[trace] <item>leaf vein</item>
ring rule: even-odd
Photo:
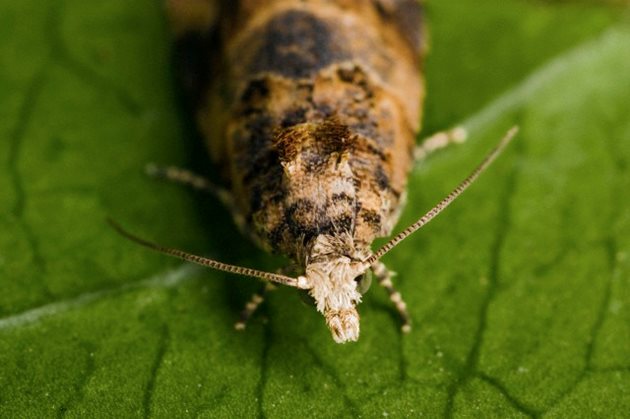
[[[259,418],[263,419],[265,418],[264,409],[264,393],[268,379],[268,375],[269,353],[272,342],[272,333],[270,324],[265,324],[264,327],[261,358],[260,377],[256,390],[257,394],[257,401],[259,414]]]
[[[85,396],[84,390],[95,371],[95,365],[94,358],[95,346],[89,342],[83,342],[81,345],[85,351],[86,355],[85,370],[78,379],[78,383],[74,387],[74,392],[64,404],[59,408],[58,417],[62,418],[66,416],[71,408],[81,403]]]
[[[349,416],[356,418],[361,416],[360,409],[354,400],[350,398],[347,392],[347,387],[335,370],[335,369],[326,364],[324,361],[309,344],[306,340],[303,344],[313,359],[317,367],[318,367],[326,374],[331,377],[336,387],[339,388],[345,404],[349,411]]]
[[[476,374],[476,377],[480,379],[496,389],[516,410],[532,418],[536,418],[540,417],[541,413],[517,399],[514,395],[512,395],[507,387],[500,381],[496,378],[480,372]]]
[[[78,60],[70,53],[63,39],[61,32],[62,18],[54,19],[54,24],[48,26],[48,38],[51,45],[51,56],[53,61],[83,82],[99,91],[112,95],[126,111],[133,115],[138,115],[142,112],[142,107],[134,97],[125,90],[107,78],[98,73],[94,69]],[[55,14],[62,17],[63,2],[59,1],[57,4],[58,9]]]
[[[617,268],[617,245],[614,237],[610,236],[603,241],[609,267],[609,272],[601,302],[598,307],[596,317],[590,331],[584,352],[584,366],[571,384],[552,401],[546,411],[549,411],[559,404],[574,391],[577,386],[584,380],[588,373],[596,371],[592,366],[592,361],[597,338],[603,326],[610,304],[612,293],[612,286]]]
[[[447,391],[447,401],[445,407],[444,416],[448,418],[453,417],[454,400],[460,389],[474,376],[477,369],[488,323],[489,308],[497,293],[500,273],[501,254],[507,234],[511,226],[512,200],[515,195],[516,187],[520,173],[518,165],[513,165],[507,176],[499,202],[497,227],[495,237],[490,246],[490,265],[488,269],[488,288],[481,302],[478,315],[478,326],[475,333],[472,347],[468,353],[466,360],[461,370]],[[517,141],[515,147],[519,155],[524,154],[524,141]]]
[[[156,351],[156,355],[150,371],[149,378],[147,382],[146,389],[143,398],[143,405],[144,417],[147,418],[151,417],[151,410],[154,392],[158,373],[161,366],[170,341],[170,334],[166,322],[162,327]]]

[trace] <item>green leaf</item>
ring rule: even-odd
[[[431,157],[411,175],[409,201],[399,228],[419,217],[464,177],[511,124],[522,129],[506,153],[466,194],[437,219],[385,257],[415,321],[412,334],[401,336],[397,317],[384,291],[374,286],[361,305],[362,331],[358,344],[334,344],[320,315],[301,304],[293,289],[274,291],[243,334],[231,327],[245,301],[258,286],[257,282],[190,266],[142,249],[114,234],[104,221],[110,215],[145,237],[244,266],[272,269],[281,262],[262,253],[237,234],[227,212],[213,199],[145,178],[141,169],[149,161],[195,167],[215,176],[211,168],[199,168],[201,146],[176,101],[169,62],[169,39],[160,1],[0,1],[0,171],[0,417],[103,416],[428,417],[623,417],[630,411],[630,186],[630,23],[621,2],[453,1],[430,2],[427,15],[432,35],[427,71],[426,134],[461,123],[470,130],[470,141]]]

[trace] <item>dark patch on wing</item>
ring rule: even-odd
[[[314,117],[318,119],[325,119],[330,117],[336,112],[330,104],[321,102],[313,103],[314,107]]]
[[[376,169],[374,175],[377,183],[380,189],[383,190],[390,189],[391,187],[390,180],[386,173],[381,165],[379,165]]]
[[[301,152],[302,144],[308,141],[310,134],[310,130],[308,125],[300,125],[287,128],[279,132],[274,136],[273,145],[278,154],[281,161],[284,162],[289,162],[294,161],[299,153]]]
[[[274,146],[283,162],[290,162],[295,160],[300,153],[309,166],[313,169],[317,168],[327,161],[330,156],[334,154],[341,155],[344,151],[348,151],[352,150],[355,138],[351,134],[348,126],[340,122],[335,118],[330,118],[317,124],[300,124],[287,128],[277,133],[274,139]]]
[[[243,129],[238,130],[235,134],[233,141],[235,148],[240,151],[235,154],[237,167],[244,174],[243,181],[246,186],[255,183],[263,184],[263,182],[269,183],[264,189],[276,187],[281,180],[282,176],[282,168],[279,161],[279,157],[271,142],[273,125],[273,120],[269,115],[261,114],[255,114],[249,118],[245,124]]]
[[[297,201],[286,208],[285,213],[285,217],[288,219],[302,219],[309,216],[315,208],[315,204],[311,200],[305,199],[298,199]]]
[[[247,103],[253,100],[257,100],[266,99],[269,95],[269,88],[267,80],[264,78],[258,78],[250,81],[247,86],[244,90],[241,96],[241,102]]]
[[[348,232],[352,232],[353,222],[353,217],[349,215],[342,215],[333,220],[332,224],[334,233]]]
[[[242,144],[234,143],[238,146],[242,146],[246,148],[250,156],[255,156],[267,153],[271,148],[271,140],[273,125],[273,118],[266,114],[257,114],[248,120],[245,126],[246,126],[247,137]]]
[[[350,129],[355,133],[371,139],[380,144],[382,142],[381,137],[384,137],[378,128],[378,124],[377,122],[367,110],[359,110],[349,115],[350,119],[349,124]]]
[[[285,113],[281,123],[281,128],[286,128],[294,126],[298,124],[306,122],[306,115],[307,109],[303,107],[299,107],[290,110]]]
[[[381,220],[381,215],[375,211],[371,210],[362,210],[360,214],[361,218],[372,227],[376,229],[376,230],[380,230]]]
[[[341,81],[360,87],[366,97],[360,99],[370,99],[374,97],[374,92],[368,80],[368,76],[360,65],[356,65],[350,68],[346,67],[340,67],[337,72],[337,75]]]
[[[354,138],[351,134],[348,126],[340,122],[334,117],[326,120],[317,126],[314,133],[317,143],[318,148],[322,154],[329,155],[333,153],[340,153],[352,149],[354,142]]]
[[[343,66],[337,70],[337,75],[339,80],[349,85],[347,92],[348,97],[352,102],[344,105],[338,112],[342,116],[352,132],[375,140],[378,143],[382,142],[377,138],[381,136],[378,127],[378,121],[373,108],[374,91],[368,80],[367,76],[360,66],[355,65],[351,67]]]
[[[322,228],[330,224],[324,214],[317,208],[313,202],[307,199],[300,199],[285,209],[284,216],[284,228],[289,231],[294,240],[301,238],[306,242],[310,241],[314,237],[319,234]]]
[[[262,43],[253,57],[248,69],[250,74],[255,74],[265,72],[273,72],[292,79],[306,78],[312,76],[319,70],[335,62],[348,59],[350,55],[340,46],[348,43],[339,41],[335,29],[325,21],[305,11],[299,10],[289,10],[274,17],[261,29],[252,34],[253,41],[261,40]]]
[[[259,78],[249,81],[247,85],[241,94],[240,101],[237,111],[238,115],[246,117],[259,112],[264,112],[266,104],[268,100],[270,92],[267,79],[263,78]]]
[[[331,199],[333,203],[348,202],[346,203],[352,204],[355,202],[354,198],[344,192],[340,192],[342,193],[336,193],[332,194]]]
[[[287,228],[286,224],[282,224],[267,233],[267,238],[273,250],[277,252],[281,250],[281,245],[284,241],[285,232]]]
[[[344,231],[351,232],[353,225],[353,218],[352,214],[341,215],[332,221],[326,214],[324,207],[317,207],[315,202],[307,199],[300,199],[285,209],[283,220],[280,224],[267,234],[271,244],[274,248],[278,249],[289,241],[295,244],[299,241],[302,244],[306,244],[319,235],[324,234],[334,234]]]
[[[340,80],[345,82],[348,83],[353,83],[356,71],[356,67],[351,68],[343,67],[338,69],[337,73]]]

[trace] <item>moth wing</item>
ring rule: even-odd
[[[394,25],[411,50],[418,56],[422,56],[426,48],[426,40],[425,31],[423,23],[423,6],[421,1],[417,0],[373,0],[375,6],[380,16],[384,23]]]

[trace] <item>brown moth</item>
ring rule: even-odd
[[[472,183],[508,143],[516,130],[512,130],[465,181],[428,213],[374,253],[370,247],[375,238],[390,236],[403,207],[408,173],[412,167],[424,93],[422,74],[423,36],[420,2],[413,0],[244,0],[238,1],[170,0],[168,4],[175,30],[183,44],[191,40],[202,68],[185,73],[197,111],[197,119],[212,157],[220,167],[226,183],[225,190],[183,169],[150,167],[153,174],[210,191],[229,207],[239,228],[265,250],[286,255],[294,261],[296,276],[266,272],[235,266],[144,241],[115,226],[123,235],[150,248],[205,266],[305,290],[322,313],[336,343],[358,340],[359,316],[356,307],[371,281],[370,271],[386,289],[402,318],[402,331],[410,331],[410,318],[405,304],[391,282],[391,273],[379,259],[398,243],[432,219]],[[425,143],[416,153],[422,155],[462,138],[458,135],[441,135]],[[247,305],[236,327],[240,330],[264,297],[260,292]]]

